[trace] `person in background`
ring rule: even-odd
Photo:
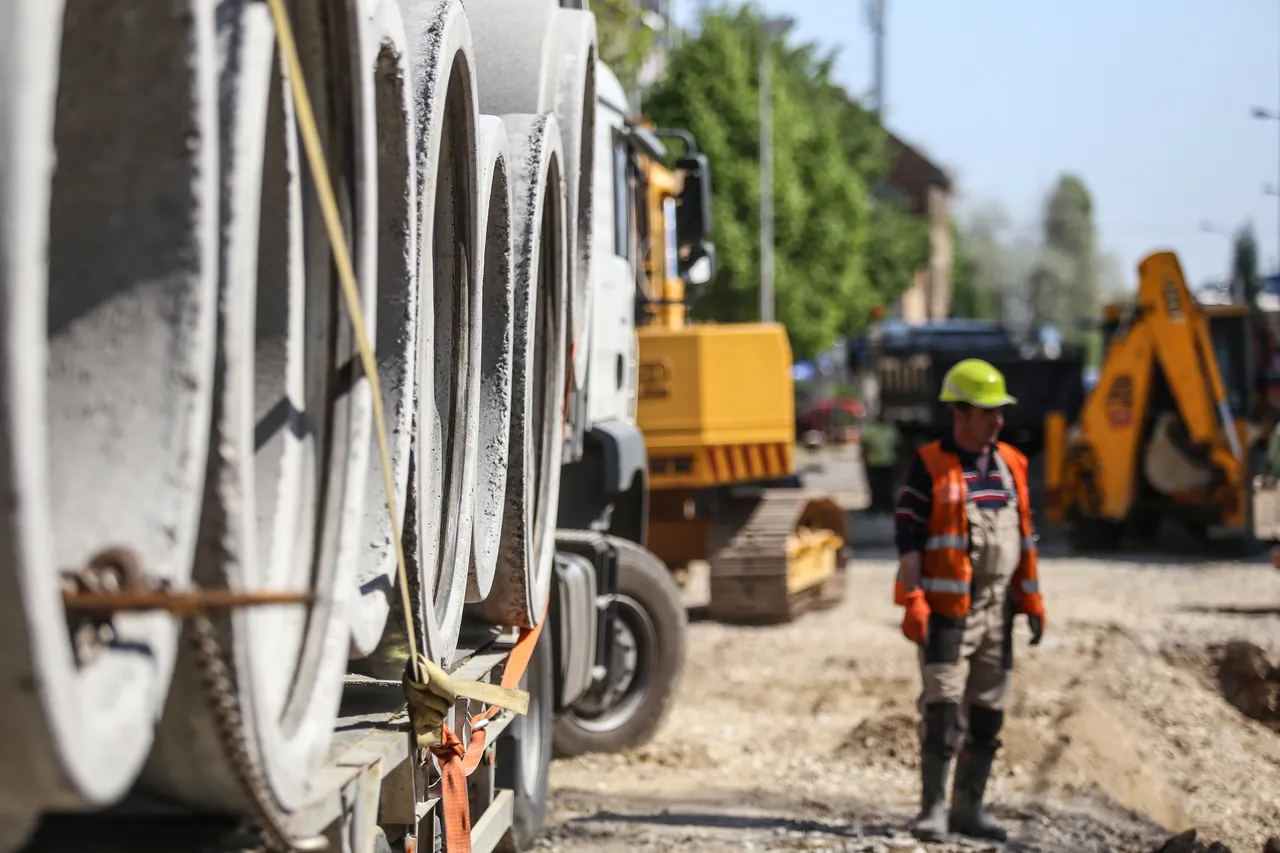
[[[893,512],[894,498],[893,492],[901,434],[896,425],[886,420],[882,412],[877,412],[873,421],[863,427],[860,438],[864,467],[866,472],[870,494],[870,511],[888,513]]]
[[[902,633],[918,646],[921,675],[921,812],[912,829],[918,840],[942,841],[949,830],[984,840],[1005,841],[1008,833],[984,814],[983,799],[997,749],[1012,666],[1012,627],[1015,612],[1027,615],[1034,646],[1041,641],[1046,613],[1038,582],[1038,558],[1029,497],[1026,456],[997,438],[1003,425],[1002,407],[1017,403],[1006,391],[1004,376],[986,361],[966,358],[945,375],[939,400],[952,403],[952,435],[919,448],[900,495],[894,523],[900,559],[894,594],[895,604],[904,607]],[[949,815],[944,792],[952,760],[959,753]]]

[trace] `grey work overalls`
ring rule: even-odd
[[[954,702],[961,706],[963,712],[974,705],[1002,711],[1009,680],[1009,617],[1007,611],[1008,587],[1022,557],[1022,539],[1017,492],[1010,469],[998,451],[992,450],[992,457],[1008,493],[1008,502],[1000,509],[983,509],[976,504],[971,493],[966,496],[966,511],[969,527],[969,550],[973,573],[970,611],[962,626],[947,624],[944,618],[931,617],[929,628],[930,636],[919,652],[922,679],[921,712],[927,704]]]

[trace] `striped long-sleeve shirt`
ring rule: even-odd
[[[895,540],[899,554],[923,550],[928,534],[928,521],[931,511],[933,482],[929,472],[918,455],[913,461],[899,496],[895,516]],[[959,448],[951,437],[942,439],[942,449],[958,455],[962,465],[969,498],[984,508],[997,509],[1008,505],[1013,483],[1005,483],[998,466],[992,456],[994,451],[988,450],[981,461],[979,455]]]

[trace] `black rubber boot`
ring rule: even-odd
[[[922,786],[921,811],[912,828],[913,835],[919,840],[924,841],[939,842],[945,840],[948,830],[948,820],[946,798],[946,783],[951,764],[951,759],[931,750],[924,750],[921,757],[921,777]]]
[[[995,750],[976,748],[971,744],[967,744],[960,754],[957,764],[951,805],[950,826],[952,831],[972,838],[995,841],[1007,841],[1007,831],[989,819],[984,813],[983,799],[995,754]]]

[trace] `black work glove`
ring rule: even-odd
[[[1032,635],[1030,645],[1035,646],[1041,642],[1044,629],[1044,623],[1042,617],[1033,615],[1028,615],[1028,622]]]

